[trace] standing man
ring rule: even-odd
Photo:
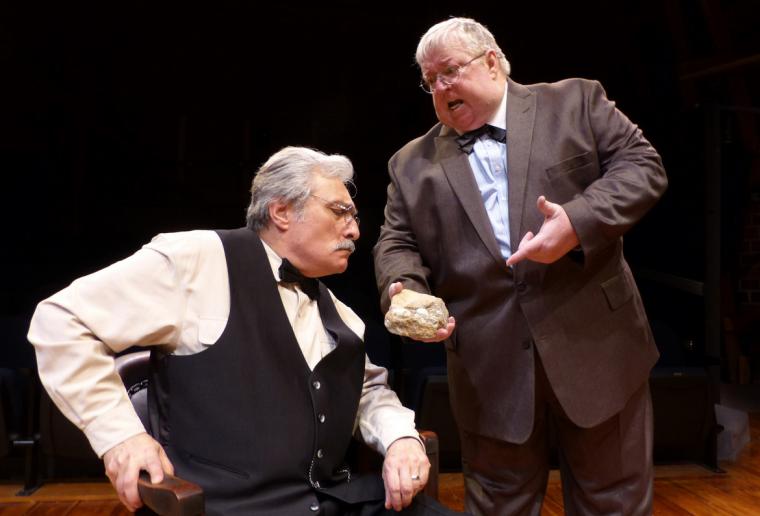
[[[41,381],[62,412],[84,431],[96,453],[103,458],[107,473],[124,504],[132,511],[142,505],[136,486],[139,470],[147,470],[155,483],[168,471],[200,485],[204,490],[208,515],[383,514],[404,509],[406,514],[448,514],[439,505],[417,494],[427,482],[429,463],[414,427],[414,416],[387,386],[387,371],[370,363],[364,351],[362,321],[315,278],[345,271],[359,233],[357,211],[345,186],[354,173],[348,158],[290,146],[276,153],[260,168],[254,180],[246,228],[221,231],[197,231],[160,235],[132,256],[77,281],[37,306],[28,337],[35,346]],[[151,346],[151,376],[148,390],[152,436],[144,431],[114,367],[114,354],[133,346]],[[385,455],[383,477],[352,474],[344,460],[351,436],[357,430],[371,447]]]
[[[402,287],[442,297],[453,317],[434,340],[445,341],[452,405],[461,433],[467,510],[478,515],[539,514],[548,478],[547,424],[551,418],[557,429],[565,506],[568,514],[649,514],[652,501],[652,413],[647,377],[658,355],[637,288],[622,252],[624,233],[642,218],[664,192],[667,182],[659,156],[637,127],[608,100],[600,83],[574,78],[551,84],[520,85],[509,78],[510,66],[490,31],[472,19],[454,18],[432,26],[418,44],[416,58],[422,74],[422,88],[431,95],[439,123],[396,153],[389,162],[390,181],[384,225],[374,251],[376,272],[384,310]]]

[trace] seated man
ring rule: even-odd
[[[358,218],[346,185],[354,174],[348,158],[290,146],[274,154],[256,173],[245,228],[219,231],[194,231],[160,235],[129,258],[73,282],[70,286],[39,304],[31,323],[29,339],[35,347],[41,381],[61,411],[84,431],[124,504],[133,511],[142,505],[137,489],[139,470],[147,470],[153,482],[161,481],[165,471],[198,483],[205,490],[207,514],[381,514],[394,510],[412,514],[440,514],[449,512],[420,493],[427,480],[430,466],[414,426],[414,413],[402,406],[387,384],[387,371],[369,362],[364,351],[362,321],[315,278],[344,271],[359,234]],[[152,436],[146,433],[114,368],[114,354],[133,346],[151,346],[150,406]],[[385,455],[382,476],[353,474],[343,460],[352,435],[357,428],[368,445]]]

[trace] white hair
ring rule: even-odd
[[[510,75],[511,69],[510,64],[490,31],[483,25],[471,18],[452,18],[432,26],[421,38],[416,51],[416,62],[421,67],[426,62],[431,52],[445,48],[457,47],[469,53],[472,57],[493,49],[498,55],[501,67],[506,76]]]
[[[258,233],[270,223],[269,206],[274,200],[290,204],[292,203],[298,212],[302,213],[305,203],[311,192],[313,175],[318,174],[327,178],[338,178],[345,184],[351,184],[354,172],[351,162],[346,156],[336,154],[330,155],[310,148],[290,146],[282,149],[271,156],[258,170],[253,180],[251,190],[251,200],[246,217],[247,226]]]

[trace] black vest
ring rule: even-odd
[[[332,336],[338,345],[310,371],[284,311],[264,248],[255,232],[244,229],[218,231],[225,251],[229,277],[230,313],[226,328],[217,342],[201,353],[188,356],[167,355],[155,350],[151,354],[150,402],[152,432],[166,450],[178,475],[201,485],[205,492],[207,514],[313,514],[319,490],[350,502],[383,497],[382,486],[369,489],[349,472],[344,460],[351,438],[363,381],[365,353],[363,341],[343,324]],[[326,288],[320,283],[320,314],[328,310],[340,321]]]

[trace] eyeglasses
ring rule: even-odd
[[[346,224],[350,224],[351,221],[355,221],[358,227],[360,220],[356,208],[352,205],[348,205],[335,201],[331,201],[311,193],[310,196],[320,200],[324,203],[325,207],[332,211],[335,216],[343,219]]]
[[[426,93],[431,94],[436,91],[436,86],[439,81],[446,87],[449,87],[455,84],[459,79],[464,69],[469,65],[478,59],[486,55],[488,51],[486,51],[481,54],[473,58],[461,65],[457,65],[449,66],[441,72],[436,74],[431,78],[423,77],[420,83],[420,86]]]

